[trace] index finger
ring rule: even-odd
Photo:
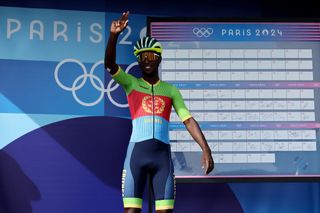
[[[206,174],[209,174],[210,166],[209,161],[206,161]]]
[[[127,20],[129,15],[129,11],[125,12],[124,12],[121,17],[120,20],[122,21],[126,21]]]
[[[208,174],[213,170],[213,162],[211,163],[210,161],[206,160],[206,171],[205,169],[207,175]]]

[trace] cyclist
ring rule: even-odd
[[[203,151],[202,158],[202,165],[207,175],[213,170],[214,164],[211,153],[211,151],[199,126],[186,107],[179,91],[176,87],[159,79],[158,72],[158,67],[161,61],[162,47],[160,43],[155,39],[150,37],[144,37],[137,42],[134,47],[134,54],[137,58],[140,67],[142,71],[142,78],[137,78],[124,72],[122,68],[116,64],[116,45],[119,34],[127,27],[129,12],[124,12],[119,20],[112,21],[109,38],[105,54],[105,67],[109,72],[115,81],[121,85],[125,91],[127,96],[133,127],[129,145],[128,146],[122,177],[122,190],[124,207],[126,213],[132,213],[141,212],[142,204],[142,197],[147,176],[151,176],[153,190],[156,204],[156,213],[169,213],[173,211],[175,195],[175,186],[174,173],[169,142],[169,131],[168,127],[172,105],[178,115],[195,141],[199,144]]]

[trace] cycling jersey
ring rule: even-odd
[[[132,120],[132,124],[133,128],[124,165],[122,180],[122,191],[124,208],[142,208],[142,197],[148,173],[151,178],[153,190],[156,202],[156,210],[173,209],[175,194],[175,186],[174,173],[169,142],[169,122],[172,105],[182,121],[188,120],[191,116],[183,101],[181,94],[177,88],[170,84],[159,80],[158,82],[152,85],[142,78],[138,78],[126,73],[119,67],[118,71],[112,76],[114,80],[122,86],[126,93]]]
[[[138,78],[126,73],[119,67],[118,71],[111,77],[123,87],[127,95],[129,107],[131,115],[133,128],[130,142],[137,142],[155,138],[165,143],[169,144],[169,121],[172,105],[183,122],[191,117],[190,113],[186,107],[180,92],[176,87],[168,83],[159,80],[158,82],[153,85],[149,83],[142,78]]]

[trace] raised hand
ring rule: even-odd
[[[110,27],[110,32],[116,34],[120,34],[128,25],[128,21],[129,11],[123,13],[119,20],[116,20],[112,21],[112,23]]]

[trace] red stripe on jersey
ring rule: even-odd
[[[130,110],[132,120],[142,116],[146,116],[153,115],[153,106],[154,108],[154,115],[162,117],[168,121],[169,121],[170,114],[172,106],[172,99],[166,96],[162,96],[156,95],[152,98],[152,95],[133,90],[128,96],[128,99]]]

